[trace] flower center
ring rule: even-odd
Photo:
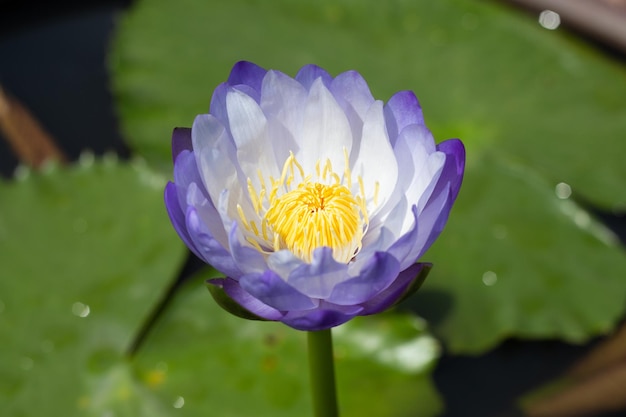
[[[279,179],[267,178],[258,171],[258,187],[254,186],[252,180],[248,177],[248,192],[254,212],[245,212],[241,205],[236,206],[246,240],[259,251],[266,254],[276,251],[287,249],[306,262],[311,262],[314,250],[320,247],[330,247],[333,251],[333,257],[339,262],[349,263],[361,248],[361,242],[369,223],[363,180],[358,176],[355,190],[351,190],[353,184],[349,167],[348,154],[344,150],[345,168],[341,176],[334,171],[329,160],[316,162],[315,173],[307,175],[292,153],[285,162]],[[377,196],[377,186],[374,192],[374,201]]]
[[[289,192],[276,199],[266,212],[265,218],[275,235],[275,242],[274,246],[285,247],[301,258],[310,261],[314,250],[319,247],[326,246],[333,248],[333,255],[337,260],[348,261],[354,256],[359,247],[363,232],[359,212],[359,205],[348,188],[340,184],[325,185],[317,182],[306,182],[300,184],[296,189]]]

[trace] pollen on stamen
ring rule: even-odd
[[[344,154],[344,177],[345,177],[348,189],[352,189],[352,183],[351,172],[349,164],[349,157],[347,149],[344,146],[343,150]]]
[[[374,204],[377,205],[378,205],[378,200],[380,185],[379,181],[377,181],[375,182],[374,199]]]
[[[257,175],[259,179],[260,189],[258,196],[259,196],[259,201],[261,202],[261,206],[262,208],[262,203],[267,191],[265,180],[260,169],[257,171]]]
[[[254,221],[250,221],[249,223],[251,228],[253,232],[256,236],[259,236],[259,232],[255,222]]]
[[[359,190],[361,196],[364,201],[365,201],[365,189],[362,177],[360,176],[358,176]]]
[[[326,181],[328,173],[332,173],[332,164],[330,160],[331,159],[327,159],[325,164],[324,167],[322,177],[323,180]]]
[[[363,215],[366,228],[369,223],[369,215],[366,209],[366,205],[364,197],[361,197],[360,195],[355,197],[355,200],[360,208]]]
[[[252,203],[253,207],[257,214],[258,213],[259,213],[261,207],[261,203],[258,195],[257,194],[255,189],[250,178],[248,178],[247,183],[248,189],[248,193]]]
[[[240,204],[237,204],[237,211],[241,221],[247,231],[249,231],[251,230],[248,222],[246,217]]]
[[[263,239],[267,241],[268,240],[267,222],[264,218],[261,223],[261,228]]]
[[[280,250],[280,236],[277,234],[274,235],[273,247],[275,252]]]
[[[272,205],[275,200],[279,190],[280,182],[277,181],[270,177],[271,183],[272,183],[272,187],[268,199],[269,204]]]
[[[292,153],[293,158],[292,159],[292,164],[294,164],[298,169],[299,173],[302,178],[304,178],[305,175],[303,167],[302,167],[293,154]]]
[[[278,180],[279,184],[284,184],[287,177],[288,171],[289,173],[291,159],[293,158],[293,153],[290,152],[290,155],[283,166],[281,173],[280,179]]]
[[[251,237],[246,237],[246,241],[252,245],[256,250],[263,253],[265,251],[256,240]]]

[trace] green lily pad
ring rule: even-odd
[[[111,68],[123,126],[135,148],[153,165],[171,172],[170,136],[173,126],[190,126],[195,115],[207,111],[213,88],[225,79],[233,63],[243,58],[293,75],[304,64],[315,63],[335,74],[352,68],[361,72],[368,81],[375,97],[386,99],[397,90],[413,89],[421,100],[428,123],[438,140],[460,136],[469,150],[466,180],[446,231],[424,261],[437,261],[425,288],[432,298],[419,297],[421,314],[435,324],[435,330],[455,352],[476,353],[493,346],[505,337],[559,338],[580,342],[608,330],[624,313],[626,264],[615,240],[590,218],[589,213],[568,199],[561,201],[553,193],[558,184],[561,197],[569,194],[608,209],[626,209],[626,164],[622,163],[626,150],[626,88],[624,69],[561,30],[547,31],[536,20],[494,3],[468,0],[364,1],[246,1],[217,2],[141,0],[123,20],[111,54]],[[494,272],[498,285],[483,285],[483,273]],[[439,294],[450,305],[438,306]],[[508,239],[493,238],[507,232]],[[486,274],[487,283],[495,276]]]
[[[0,182],[0,264],[3,270],[0,285],[0,332],[3,336],[0,364],[0,399],[6,415],[19,416],[55,415],[78,415],[94,401],[100,401],[100,387],[92,385],[92,379],[120,361],[167,284],[176,274],[185,252],[170,224],[162,204],[164,179],[140,165],[120,166],[114,161],[94,163],[93,158],[85,157],[81,166],[63,170],[52,168],[44,175],[25,174],[23,179],[13,183]]]
[[[463,191],[463,203],[454,209],[444,238],[437,242],[427,256],[435,265],[421,292],[406,304],[427,316],[438,309],[444,309],[434,327],[453,352],[479,353],[508,336],[538,338],[555,335],[570,343],[580,343],[595,335],[607,333],[623,313],[626,285],[624,278],[626,258],[614,235],[573,201],[554,191],[555,187],[524,167],[493,157],[485,157],[466,179]],[[480,224],[480,228],[467,228],[464,223]],[[528,203],[537,199],[545,203],[541,205]]]

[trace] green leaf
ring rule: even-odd
[[[84,165],[64,170],[52,169],[44,175],[31,175],[15,183],[0,182],[0,264],[3,270],[0,285],[0,332],[3,346],[0,361],[0,403],[4,404],[3,414],[14,416],[76,415],[103,401],[103,390],[125,389],[116,382],[121,378],[113,369],[124,357],[125,352],[167,284],[176,273],[185,252],[170,224],[162,204],[164,180],[140,165],[122,166],[113,161],[95,163],[88,158],[83,158]]]
[[[573,201],[559,198],[553,187],[527,168],[486,156],[467,179],[463,187],[462,202],[453,211],[445,239],[441,239],[426,256],[435,265],[421,292],[410,302],[418,312],[434,311],[427,298],[444,293],[448,294],[446,315],[435,327],[438,334],[444,338],[452,351],[478,353],[510,335],[519,337],[538,338],[554,335],[573,343],[582,343],[591,336],[608,332],[623,313],[626,290],[626,259],[613,234]],[[538,199],[545,204],[530,204]],[[480,229],[466,224],[480,224]]]
[[[466,180],[449,225],[437,246],[423,260],[437,262],[426,287],[444,295],[453,305],[435,328],[454,351],[477,353],[510,336],[582,341],[608,330],[623,314],[625,261],[614,240],[579,206],[567,199],[558,207],[553,187],[572,188],[574,196],[608,209],[626,209],[625,165],[626,87],[624,69],[562,31],[545,31],[534,18],[520,15],[495,3],[466,0],[366,1],[275,1],[233,0],[229,2],[143,0],[125,17],[114,45],[111,64],[123,125],[134,146],[151,164],[171,170],[169,139],[173,126],[190,126],[196,114],[206,113],[213,88],[225,80],[233,63],[243,58],[293,75],[304,64],[315,63],[335,74],[348,69],[358,69],[368,81],[375,97],[387,100],[396,90],[413,89],[422,102],[427,122],[439,140],[459,136],[468,146]],[[441,307],[422,300],[424,317],[434,320]],[[492,238],[501,232],[499,225],[506,225],[510,237],[522,233],[514,243]],[[499,284],[491,286],[482,285],[482,274],[495,271]],[[499,214],[498,224],[486,213]]]

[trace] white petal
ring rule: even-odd
[[[235,143],[238,163],[243,173],[245,182],[249,177],[258,190],[259,184],[258,173],[259,169],[264,175],[276,177],[279,171],[274,156],[272,144],[267,133],[267,121],[261,109],[255,100],[243,92],[234,89],[228,92],[226,99],[231,132]]]
[[[353,277],[359,275],[364,265],[368,263],[375,254],[377,252],[382,251],[386,251],[391,245],[397,241],[398,237],[391,232],[386,226],[379,227],[374,236],[371,237],[363,248],[352,261],[348,264],[348,274]]]
[[[354,71],[347,71],[337,76],[332,82],[330,89],[338,101],[343,101],[352,108],[362,121],[364,120],[368,110],[375,100],[370,91],[366,82],[358,72]]]
[[[414,159],[413,151],[407,144],[406,137],[402,136],[396,142],[393,149],[398,169],[398,176],[395,189],[391,197],[384,205],[379,208],[377,212],[370,216],[370,222],[369,229],[379,227],[380,223],[385,223],[387,227],[394,231],[395,233],[399,233],[403,220],[407,214],[406,211],[410,211],[405,196],[406,191],[412,182],[415,175]]]
[[[406,198],[410,206],[418,204],[418,212],[421,212],[430,195],[434,189],[435,183],[442,171],[445,161],[446,155],[442,152],[434,152],[428,156],[425,162],[421,167],[418,167],[413,181],[406,192]],[[412,215],[409,211],[405,217],[400,234],[404,234],[409,230],[413,221]]]
[[[222,190],[239,187],[236,164],[235,149],[224,127],[219,120],[209,114],[203,114],[195,118],[192,130],[192,142],[197,165],[204,184],[213,202],[217,205]]]
[[[430,176],[430,180],[427,186],[419,191],[418,209],[418,213],[421,213],[425,205],[430,198],[444,167],[446,158],[446,154],[438,151],[429,156],[427,163],[422,173],[426,177]]]
[[[228,236],[221,216],[213,204],[206,199],[196,183],[191,183],[188,188],[186,197],[188,206],[189,205],[195,206],[197,214],[209,230],[214,238],[225,248],[229,248],[228,240]]]
[[[431,194],[434,177],[439,175],[445,161],[445,156],[436,150],[432,134],[424,125],[410,125],[403,129],[398,138],[394,147],[394,151],[401,166],[401,174],[399,191],[404,193],[409,207],[418,203],[418,211],[422,210],[424,202],[420,207],[419,202],[424,193]],[[413,216],[410,211],[403,215],[403,232],[407,231],[411,224]]]
[[[292,132],[296,132],[302,121],[302,112],[304,103],[307,97],[307,92],[301,84],[292,78],[278,71],[269,71],[263,81],[261,100],[261,108],[268,118],[275,118],[279,120]]]
[[[354,71],[347,71],[334,78],[330,86],[330,90],[338,103],[344,110],[348,119],[354,136],[361,137],[364,120],[368,110],[374,101],[375,101],[366,82],[358,72]]]
[[[304,262],[303,260],[294,255],[291,251],[287,250],[280,250],[269,255],[267,259],[267,263],[270,269],[278,274],[282,279],[287,280],[292,271],[301,266]]]
[[[263,80],[261,100],[261,107],[268,120],[268,135],[273,147],[275,160],[279,169],[281,169],[290,152],[296,153],[299,148],[294,139],[295,135],[299,130],[302,123],[304,103],[307,97],[307,91],[299,82],[281,72],[272,70],[268,72]]]
[[[363,240],[363,246],[369,245],[370,236],[370,228],[372,232],[377,232],[378,229],[383,228],[387,230],[392,236],[393,241],[399,237],[401,233],[405,219],[411,212],[410,207],[404,195],[401,195],[399,199],[391,206],[387,212],[370,220],[370,224],[367,233]],[[388,245],[394,242],[386,240],[384,242],[387,246],[381,247],[377,250],[384,250],[388,248]]]
[[[318,78],[311,87],[304,109],[302,126],[296,138],[300,148],[296,154],[297,159],[303,167],[306,173],[314,173],[317,160],[325,161],[330,159],[334,172],[341,174],[344,170],[344,148],[349,153],[352,147],[353,137],[348,121],[343,111],[330,92],[324,85],[321,78]]]
[[[238,219],[237,205],[240,203],[246,213],[254,212],[251,208],[246,189],[244,194],[242,186],[240,169],[235,154],[235,148],[225,128],[216,118],[209,114],[196,116],[192,130],[192,141],[197,164],[205,187],[211,199],[220,213],[224,222],[227,231],[230,227],[230,220]],[[227,189],[226,199],[224,193]]]
[[[360,175],[363,181],[370,215],[374,215],[390,198],[395,189],[398,175],[398,165],[386,132],[382,101],[376,101],[367,112],[364,123],[363,132],[356,158],[352,162],[353,154],[351,158],[353,183]],[[374,199],[375,189],[378,189],[377,198]]]

